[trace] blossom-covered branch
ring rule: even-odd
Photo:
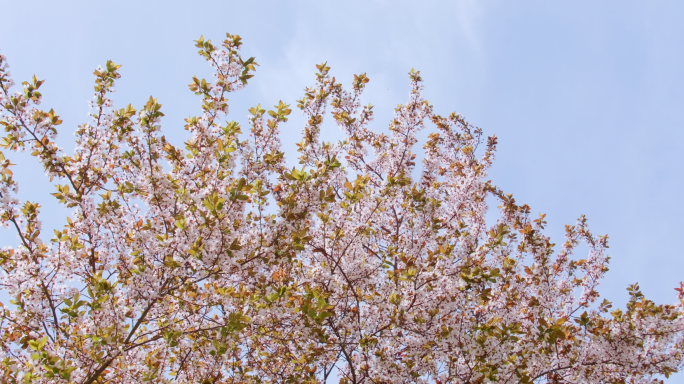
[[[121,66],[110,61],[95,70],[95,89],[89,122],[77,127],[74,155],[67,155],[55,142],[61,120],[54,111],[40,110],[42,80],[34,77],[16,91],[4,56],[0,56],[0,120],[5,132],[1,145],[8,151],[30,150],[55,186],[55,201],[73,210],[48,243],[42,231],[39,204],[21,201],[9,160],[0,153],[0,217],[4,226],[18,233],[18,244],[0,250],[0,287],[12,300],[0,308],[0,373],[8,383],[247,383],[324,382],[337,375],[341,383],[628,383],[648,382],[681,369],[684,328],[682,288],[674,305],[657,305],[644,298],[637,284],[630,286],[628,308],[611,310],[611,303],[599,300],[598,285],[608,269],[608,238],[590,233],[585,216],[566,228],[565,242],[557,252],[545,232],[545,217],[531,218],[531,209],[485,179],[494,160],[497,141],[458,115],[439,116],[422,96],[423,82],[419,71],[411,70],[409,100],[396,108],[387,134],[372,131],[373,106],[360,103],[369,79],[366,74],[355,75],[349,89],[332,77],[327,63],[317,65],[315,82],[296,103],[306,119],[298,149],[300,167],[287,167],[279,132],[293,110],[281,100],[271,111],[258,105],[250,109],[245,132],[239,123],[228,119],[228,95],[246,86],[257,66],[254,58],[242,59],[240,36],[228,34],[220,47],[201,37],[195,44],[213,70],[212,80],[192,78],[189,87],[200,99],[200,114],[185,119],[189,136],[183,149],[172,145],[161,133],[162,106],[152,96],[144,106],[115,108],[111,97]],[[327,143],[321,130],[325,118],[332,118],[345,135],[343,141]],[[499,202],[497,221],[487,223],[488,201]],[[579,244],[587,244],[587,256],[574,256]],[[420,154],[418,134],[430,130]]]

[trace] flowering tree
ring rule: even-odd
[[[259,106],[249,109],[249,135],[234,121],[227,122],[227,94],[245,87],[255,68],[254,59],[240,58],[241,37],[229,34],[220,48],[200,37],[196,46],[215,72],[213,82],[193,78],[189,88],[201,99],[202,114],[185,120],[190,136],[184,150],[171,145],[160,132],[161,105],[152,97],[139,111],[130,105],[116,110],[110,97],[120,66],[111,62],[96,71],[92,121],[77,128],[75,153],[67,156],[55,143],[59,116],[39,109],[41,80],[34,78],[14,93],[5,57],[0,56],[0,121],[6,133],[1,143],[7,150],[31,151],[55,185],[54,198],[74,210],[49,242],[42,237],[38,203],[20,203],[8,160],[0,157],[0,205],[2,223],[18,233],[19,245],[0,251],[0,283],[12,300],[0,307],[0,374],[6,383],[136,383],[141,382],[222,383],[321,382],[338,376],[341,383],[566,383],[638,383],[681,368],[684,324],[681,287],[676,305],[657,305],[643,297],[635,283],[626,309],[610,311],[611,303],[598,301],[597,285],[607,269],[607,237],[590,234],[584,217],[567,229],[565,241],[558,251],[543,233],[544,217],[530,218],[530,209],[484,179],[494,157],[496,137],[486,139],[460,115],[438,116],[423,98],[420,72],[410,72],[411,90],[408,102],[397,107],[387,135],[368,130],[374,107],[359,104],[368,77],[357,74],[348,90],[330,76],[327,64],[317,65],[316,82],[297,103],[307,119],[299,149],[301,167],[287,168],[278,129],[292,111],[282,101],[269,112]],[[320,132],[327,107],[347,138],[339,143],[322,142]],[[416,135],[427,123],[435,127],[424,146],[422,169],[416,169]],[[500,202],[498,220],[491,226],[485,220],[488,196]],[[581,241],[589,245],[587,258],[571,257]]]

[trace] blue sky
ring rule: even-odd
[[[354,73],[366,72],[371,79],[364,100],[376,105],[375,129],[386,129],[395,105],[408,99],[408,70],[419,69],[425,81],[425,96],[441,114],[457,111],[488,134],[497,134],[500,144],[496,163],[490,175],[494,183],[532,207],[533,212],[548,213],[549,233],[561,244],[564,225],[573,223],[580,214],[586,214],[593,232],[610,234],[611,270],[601,287],[602,296],[623,306],[628,284],[639,282],[646,296],[659,303],[673,303],[684,265],[681,248],[683,207],[678,203],[682,193],[684,77],[684,3],[680,1],[446,1],[440,2],[362,1],[203,2],[145,1],[89,2],[3,1],[0,28],[0,52],[8,57],[15,82],[26,80],[34,73],[45,80],[43,107],[53,108],[64,118],[60,143],[67,149],[74,127],[87,121],[87,102],[92,96],[93,68],[109,59],[123,65],[114,102],[141,106],[150,95],[158,98],[166,115],[162,123],[167,136],[179,144],[184,139],[183,118],[199,113],[199,101],[186,87],[193,75],[208,77],[208,68],[191,42],[201,35],[219,42],[227,31],[244,37],[243,53],[261,64],[248,88],[231,96],[231,118],[245,123],[248,108],[259,103],[270,107],[280,100],[292,104],[314,80],[314,65],[327,60],[334,76],[349,84]],[[46,226],[61,225],[65,211],[53,204],[52,187],[41,178],[42,170],[26,156],[9,155],[18,165],[15,169],[22,197],[52,205],[43,209]],[[284,127],[284,141],[291,158],[303,121],[298,115]],[[2,231],[0,237],[3,246],[17,243],[13,234]],[[331,124],[326,137],[340,137]]]

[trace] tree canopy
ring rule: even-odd
[[[544,215],[533,217],[530,209],[486,179],[498,143],[456,113],[440,117],[423,97],[421,73],[411,70],[409,101],[397,107],[387,135],[370,130],[374,107],[359,102],[369,77],[356,74],[349,88],[336,81],[325,63],[316,66],[315,82],[296,103],[307,119],[299,146],[299,167],[288,168],[278,135],[293,110],[282,101],[270,110],[257,105],[249,110],[248,128],[228,119],[228,94],[246,86],[258,63],[240,56],[241,37],[228,34],[220,47],[201,37],[195,44],[214,72],[210,81],[193,77],[189,87],[201,100],[201,113],[185,120],[190,135],[184,148],[173,146],[161,133],[162,106],[152,97],[144,106],[115,108],[111,96],[121,66],[110,61],[95,70],[95,94],[90,121],[76,128],[75,152],[68,156],[55,142],[61,120],[55,112],[40,109],[42,79],[33,78],[15,91],[5,56],[0,56],[0,121],[5,131],[1,144],[8,151],[31,151],[55,187],[54,198],[73,210],[49,242],[42,232],[39,203],[21,202],[8,158],[0,157],[0,212],[3,225],[17,231],[18,245],[0,250],[0,285],[12,300],[0,306],[0,374],[6,383],[319,383],[337,376],[340,383],[642,383],[676,372],[682,365],[684,315],[682,286],[675,305],[657,305],[643,296],[637,284],[630,286],[628,307],[619,310],[600,298],[596,288],[608,269],[607,236],[592,235],[583,216],[567,228],[564,242],[556,248],[544,231]],[[335,143],[323,141],[320,128],[326,115],[344,132],[344,139]],[[487,222],[488,201],[498,202],[496,222]],[[419,160],[417,132],[430,129]],[[576,258],[572,252],[583,242],[589,255]]]

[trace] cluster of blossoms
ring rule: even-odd
[[[175,147],[160,133],[161,105],[152,97],[139,112],[131,106],[115,110],[110,96],[121,67],[111,62],[97,70],[91,121],[77,128],[75,153],[69,157],[54,142],[59,116],[39,109],[41,80],[34,78],[14,94],[5,58],[0,55],[0,121],[5,131],[1,146],[12,151],[30,149],[56,186],[55,199],[74,210],[49,243],[42,242],[38,203],[19,203],[9,161],[0,156],[0,212],[2,223],[17,230],[20,244],[0,251],[0,288],[12,298],[9,304],[0,306],[0,375],[6,383],[320,383],[337,376],[340,383],[642,383],[678,371],[684,359],[684,314],[682,289],[675,305],[657,305],[643,297],[637,285],[631,286],[626,310],[612,310],[609,301],[598,302],[597,286],[607,269],[607,237],[589,233],[584,217],[570,227],[559,253],[543,231],[545,222],[484,178],[494,159],[496,137],[486,138],[460,115],[439,116],[421,95],[422,80],[418,71],[410,72],[411,90],[408,102],[397,107],[387,135],[371,131],[372,105],[362,106],[359,100],[369,78],[356,74],[349,91],[329,75],[327,64],[317,65],[316,82],[297,103],[307,119],[299,149],[301,168],[287,168],[278,130],[292,110],[282,102],[268,112],[259,105],[249,110],[249,135],[243,135],[239,123],[227,120],[227,94],[245,87],[257,63],[240,58],[241,37],[229,34],[220,48],[201,38],[195,43],[214,71],[213,82],[193,78],[189,88],[201,98],[202,115],[185,119],[190,136],[184,149]],[[323,142],[320,133],[327,107],[346,138],[338,143]],[[436,127],[424,145],[423,169],[416,169],[417,133],[428,125]],[[488,196],[500,201],[500,218],[491,226],[485,221]],[[590,248],[587,258],[573,258],[573,250],[582,242]]]

